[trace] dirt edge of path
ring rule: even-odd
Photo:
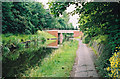
[[[77,52],[76,52],[76,57],[75,58],[74,64],[73,64],[72,71],[70,72],[70,77],[75,77],[76,65],[78,64],[78,55],[77,55]],[[78,42],[78,47],[79,47],[79,42]],[[76,51],[77,51],[77,50]]]

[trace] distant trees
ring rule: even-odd
[[[42,3],[34,2],[3,2],[2,5],[2,33],[15,33],[30,34],[34,34],[38,29],[41,30],[44,28],[68,28],[69,26],[68,22],[69,20],[69,16],[65,13],[64,12],[63,17],[57,18],[56,18],[50,14],[49,10],[44,9]]]
[[[58,17],[58,21],[60,24],[62,29],[63,28],[74,28],[72,24],[73,23],[68,23],[69,21],[69,17],[66,12],[63,12],[62,16],[63,15],[62,17]]]

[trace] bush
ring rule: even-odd
[[[103,51],[95,62],[96,67],[97,65],[96,69],[98,70],[98,74],[102,77],[104,77],[108,75],[107,71],[103,69],[106,68],[110,65],[108,64],[110,64],[109,59],[112,53],[111,52],[111,47],[110,49],[108,45],[110,44],[108,44],[104,46],[106,47],[103,48]]]
[[[95,40],[98,44],[102,44],[100,43],[105,44],[107,43],[108,35],[99,35],[95,37],[94,38],[94,42]]]
[[[10,51],[11,50],[7,47],[3,47],[3,55],[6,57]]]
[[[20,39],[16,37],[11,37],[10,39],[10,43],[13,43],[16,47],[20,41]]]
[[[18,43],[18,45],[17,45],[19,49],[25,48],[25,44]]]
[[[8,33],[3,36],[7,37],[12,36],[14,34],[10,33]]]
[[[25,32],[25,34],[31,34],[30,30],[26,29]]]
[[[116,52],[112,55],[112,57],[111,56],[109,60],[110,61],[110,67],[107,67],[108,75],[109,77],[117,77],[120,78],[120,76],[119,76],[119,71],[120,71],[120,69],[119,69],[120,67],[119,67],[119,62],[120,62],[120,47],[118,46],[118,47],[116,47]],[[109,71],[111,71],[109,72]],[[117,51],[118,51],[118,52]],[[117,52],[117,53],[116,52]]]
[[[89,43],[91,39],[90,36],[86,35],[83,37],[83,41],[82,42],[86,44],[88,44]]]
[[[42,40],[42,44],[44,44],[46,41],[47,40],[43,37],[40,39]]]

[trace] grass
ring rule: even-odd
[[[66,42],[58,49],[53,51],[52,54],[45,58],[41,61],[41,65],[36,65],[36,67],[31,69],[32,68],[28,69],[24,74],[21,75],[28,77],[70,77],[70,72],[72,69],[74,62],[74,60],[76,56],[76,52],[78,45],[78,41],[74,41],[76,40],[72,41]]]

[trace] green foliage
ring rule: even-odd
[[[35,3],[21,2],[3,2],[2,5],[3,9],[2,7],[3,11],[2,9],[3,26],[2,29],[3,33],[10,33],[8,32],[13,33],[23,33],[30,34],[30,33],[34,34],[38,27],[38,22],[39,24],[40,16],[38,19],[38,15],[43,15],[44,13],[44,9],[41,3],[37,3],[33,2]],[[33,8],[37,7],[36,8],[36,9]]]
[[[89,35],[85,35],[83,38],[83,41],[82,42],[86,44],[88,44],[89,43],[91,39]]]
[[[3,53],[5,57],[10,51],[11,50],[7,47],[3,47]]]
[[[83,8],[82,7],[80,14],[81,12],[81,17],[79,21],[81,30],[84,32],[87,30],[88,34],[93,37],[96,36],[103,35],[105,35],[103,34],[108,35],[108,40],[109,46],[110,46],[112,50],[111,52],[113,52],[116,45],[120,43],[119,40],[118,36],[119,34],[118,30],[119,28],[119,19],[120,17],[118,16],[119,12],[114,11],[117,9],[118,10],[120,9],[118,8],[120,5],[119,3],[93,3],[89,2],[91,3],[86,3]],[[111,18],[115,17],[114,18],[114,19]],[[90,8],[87,7],[92,7]],[[118,39],[116,40],[113,39]],[[102,12],[101,10],[102,8]],[[104,18],[105,17],[107,18]]]
[[[108,40],[108,35],[99,35],[95,37],[94,36],[94,41],[95,41],[99,44],[103,44],[106,45],[104,44],[108,43],[108,42],[107,38]]]
[[[21,49],[25,48],[25,44],[18,43],[18,45],[17,45],[19,49]]]
[[[47,41],[46,40],[43,36],[41,39],[43,44]]]
[[[69,8],[70,4],[74,4],[74,2],[58,2],[56,0],[53,2],[51,2],[47,3],[49,4],[50,11],[51,9],[51,14],[52,14],[56,17],[57,17],[61,14],[62,16],[63,12],[67,9],[68,6]]]
[[[104,47],[103,51],[98,58],[95,63],[95,64],[97,67],[95,68],[99,71],[98,74],[102,77],[104,77],[108,75],[108,72],[105,70],[103,69],[106,68],[110,65],[108,64],[110,64],[109,59],[111,55],[110,51],[111,53],[111,48],[109,48],[108,44]]]

